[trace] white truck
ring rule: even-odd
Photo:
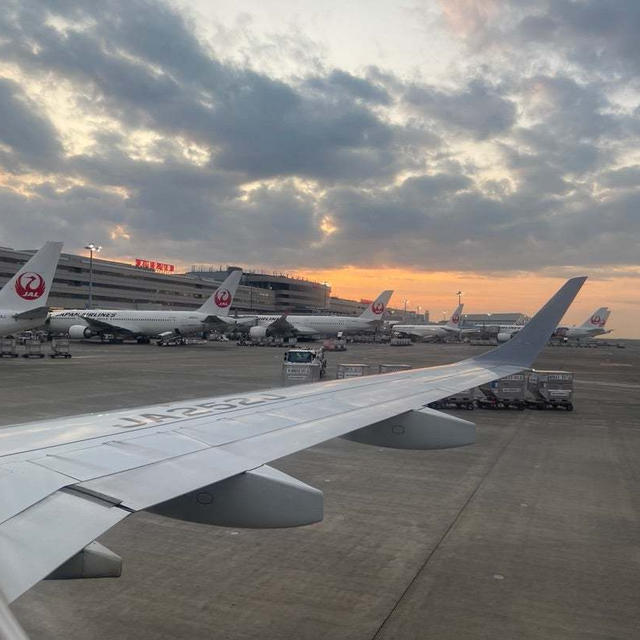
[[[298,348],[287,350],[284,355],[282,369],[282,382],[284,386],[318,381],[325,375],[327,363],[323,349],[307,349]]]

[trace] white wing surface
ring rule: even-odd
[[[569,280],[513,340],[490,352],[455,364],[348,380],[338,380],[231,397],[217,397],[29,423],[0,430],[0,592],[9,603],[134,511],[153,508],[170,515],[190,506],[180,505],[179,498],[198,491],[197,501],[205,500],[211,487],[226,486],[231,504],[237,496],[250,502],[247,484],[223,485],[237,478],[277,484],[287,496],[281,503],[284,511],[298,486],[320,493],[263,465],[269,462],[334,437],[384,425],[384,421],[415,413],[421,419],[434,419],[446,430],[464,422],[424,408],[428,403],[529,367],[586,279]],[[418,443],[404,448],[429,448]]]

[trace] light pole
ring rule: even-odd
[[[406,322],[407,312],[407,305],[409,301],[408,299],[404,299],[403,302],[404,302],[404,306],[403,321]]]
[[[420,321],[421,305],[417,305],[417,319],[419,323]]]
[[[325,310],[328,310],[329,306],[329,304],[328,297],[331,286],[332,285],[328,282],[324,281],[320,283],[323,287],[324,291],[324,306]]]
[[[458,297],[458,303],[461,304],[461,297],[463,294],[463,293],[460,289],[456,294]]]
[[[96,252],[97,253],[101,251],[102,247],[93,243],[88,243],[84,248],[90,251],[89,281],[89,285],[88,308],[91,309],[92,307],[92,302],[93,274],[93,253]]]

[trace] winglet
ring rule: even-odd
[[[568,280],[558,291],[513,338],[504,344],[472,360],[479,364],[504,364],[518,366],[525,368],[530,367],[538,354],[546,344],[557,326],[587,278],[583,277],[576,277]]]

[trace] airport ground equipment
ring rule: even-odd
[[[325,375],[327,363],[323,349],[291,349],[284,353],[282,368],[282,382],[283,386],[288,386],[319,381]]]
[[[390,346],[412,346],[412,340],[408,337],[404,337],[392,336],[389,342]]]
[[[466,389],[447,397],[431,403],[428,406],[433,409],[459,409],[474,410],[476,407],[476,401],[478,394],[476,387],[471,389]]]
[[[25,350],[21,357],[28,358],[44,358],[45,354],[44,355],[43,344],[39,340],[33,339],[25,342],[24,346]]]
[[[370,365],[361,363],[341,363],[337,365],[337,379],[354,378],[369,375],[370,371]]]
[[[13,358],[19,357],[18,356],[16,339],[13,337],[2,337],[0,340],[0,357]]]
[[[410,370],[413,366],[406,364],[396,364],[382,363],[378,365],[378,373],[382,374],[389,373],[397,371],[401,371]]]
[[[325,351],[347,351],[346,340],[340,338],[338,339],[328,339],[323,342],[323,347]]]
[[[533,370],[528,373],[526,391],[526,402],[528,407],[539,409],[552,409],[563,408],[569,411],[573,411],[573,389],[574,373],[565,371],[549,371]]]
[[[68,338],[64,337],[57,337],[52,339],[50,343],[51,349],[50,358],[71,358],[72,356],[70,352],[70,342]]]
[[[494,350],[455,363],[358,379],[321,382],[311,385],[172,402],[3,427],[0,448],[0,604],[0,629],[10,624],[19,629],[5,603],[15,599],[132,513],[149,509],[185,520],[216,523],[216,489],[228,494],[220,500],[225,523],[240,526],[288,526],[300,524],[297,514],[305,512],[304,522],[319,519],[319,492],[301,487],[299,482],[266,466],[275,460],[352,432],[356,441],[376,445],[420,450],[472,443],[473,425],[423,406],[471,386],[476,386],[530,368],[586,279],[569,279],[515,337]]]
[[[476,402],[477,406],[488,409],[495,408],[499,409],[508,408],[514,408],[520,410],[524,410],[527,405],[525,397],[527,386],[528,372],[523,372],[508,376],[479,387]]]

